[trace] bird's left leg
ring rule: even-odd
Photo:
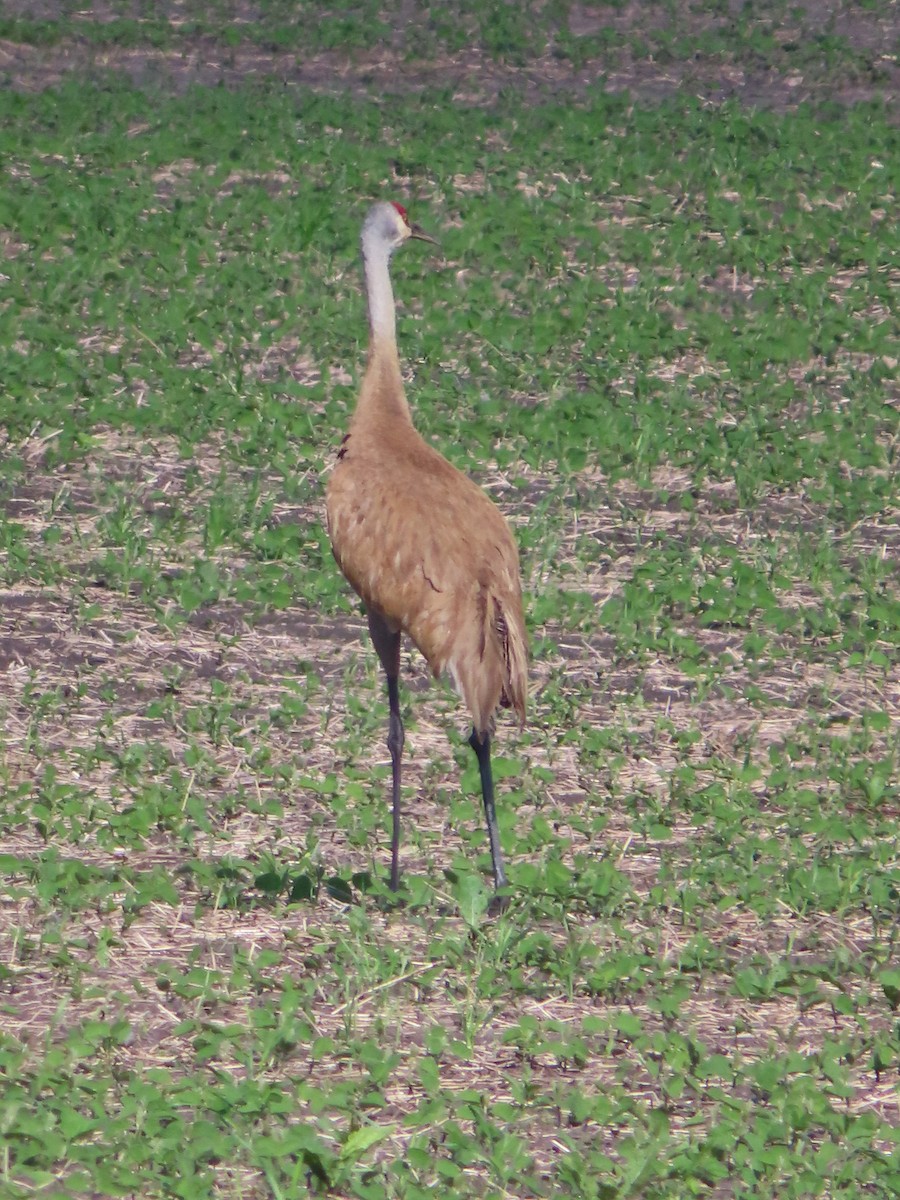
[[[392,630],[384,617],[376,610],[369,610],[367,615],[372,640],[386,674],[390,712],[387,745],[391,756],[392,768],[392,848],[390,883],[391,891],[397,891],[399,886],[400,800],[401,784],[401,764],[404,741],[404,732],[399,703],[399,677],[401,638],[401,630]]]
[[[495,886],[498,890],[507,886],[496,816],[490,754],[490,735],[487,731],[481,736],[474,727],[468,742],[477,756],[481,780],[484,807],[491,852]]]

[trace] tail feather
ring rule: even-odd
[[[522,726],[525,722],[528,684],[527,673],[527,639],[521,616],[521,606],[513,606],[505,611],[498,597],[494,597],[493,629],[499,644],[503,671],[502,690],[499,702],[502,706],[512,708],[516,713]]]
[[[480,737],[492,730],[495,712],[498,706],[513,708],[521,724],[525,724],[528,686],[528,647],[520,594],[517,588],[501,589],[491,580],[479,582],[475,595],[463,593],[454,619],[447,620],[443,604],[434,606],[429,622],[420,620],[407,629],[437,676],[447,670],[456,689],[469,708],[475,729]]]

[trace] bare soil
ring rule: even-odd
[[[101,480],[134,476],[137,490],[178,493],[184,468],[174,444],[146,446],[100,431],[93,455],[59,473],[45,469],[41,444],[16,448],[33,458],[31,477],[6,504],[8,517],[27,526],[37,546],[51,529],[70,573],[65,594],[36,584],[0,594],[0,657],[6,737],[0,771],[10,792],[32,780],[39,756],[56,764],[57,776],[101,797],[109,793],[113,763],[90,758],[101,731],[107,750],[154,741],[180,762],[192,734],[146,709],[177,686],[179,712],[203,709],[214,679],[226,683],[249,724],[278,705],[290,682],[310,672],[328,705],[267,736],[273,764],[319,776],[343,766],[346,673],[379,689],[362,620],[314,620],[305,612],[252,614],[231,603],[209,607],[170,632],[136,595],[108,590],[79,555],[101,515]],[[275,79],[293,87],[379,98],[440,87],[459,105],[490,105],[509,87],[531,100],[581,98],[598,85],[654,104],[686,88],[712,104],[727,99],[786,111],[806,101],[850,104],[879,97],[896,104],[898,9],[821,0],[806,7],[783,36],[802,40],[828,28],[878,65],[874,74],[839,79],[761,62],[704,58],[664,63],[631,52],[572,65],[552,51],[526,64],[499,64],[474,47],[433,63],[407,59],[401,28],[390,43],[361,52],[304,55],[195,36],[171,50],[103,46],[75,36],[46,48],[0,40],[0,79],[23,93],[51,88],[68,78],[121,73],[140,87],[174,89]],[[570,698],[573,718],[594,728],[629,726],[633,746],[614,787],[664,797],[672,768],[682,757],[677,735],[700,730],[692,759],[699,771],[715,772],[717,761],[783,744],[826,699],[837,722],[876,707],[900,720],[900,681],[815,654],[773,661],[749,674],[736,632],[690,628],[711,658],[735,663],[726,684],[701,697],[697,680],[669,661],[616,667],[608,640],[558,632],[557,649],[533,665],[535,695],[553,679]],[[3,1029],[38,1048],[62,1011],[67,1025],[124,1005],[135,1032],[131,1044],[116,1051],[123,1069],[192,1062],[193,1049],[176,1031],[191,1007],[153,985],[163,967],[227,966],[236,948],[278,950],[284,972],[301,976],[344,910],[335,904],[293,910],[289,926],[280,912],[213,910],[185,887],[183,908],[152,904],[120,932],[103,966],[94,957],[110,915],[90,912],[69,916],[69,940],[83,959],[92,987],[75,999],[63,970],[17,968],[5,989],[16,997],[3,1014]],[[629,579],[640,546],[630,513],[642,513],[640,537],[720,538],[742,547],[769,529],[815,521],[802,496],[774,497],[748,521],[725,490],[709,484],[690,513],[658,499],[662,487],[674,495],[689,482],[672,476],[644,495],[622,488],[581,515],[580,538],[594,534],[615,552],[580,583],[599,606]],[[710,1049],[754,1058],[774,1042],[812,1049],[853,1024],[824,1003],[806,1011],[794,996],[749,1005],[706,984],[684,1006],[683,1021]],[[711,916],[707,935],[727,948],[735,963],[786,947],[812,962],[839,947],[857,959],[870,952],[869,919],[786,914],[782,922],[725,912]],[[277,821],[237,810],[222,833],[235,857],[293,851],[315,830],[329,874],[385,865],[377,855],[346,845],[334,827],[327,799],[307,792],[283,798],[287,815]],[[322,1035],[340,1030],[348,1004],[361,1033],[387,1012],[404,1053],[427,1022],[462,1023],[465,1004],[451,970],[425,988],[373,989],[338,1003],[323,1003],[315,1017]],[[609,1002],[553,995],[524,998],[478,1030],[478,1054],[442,1081],[501,1099],[518,1054],[501,1037],[524,1013],[575,1025],[588,1010],[601,1015]],[[462,721],[456,701],[429,681],[423,662],[408,648],[403,663],[404,687],[416,692],[409,738],[409,780],[426,779],[429,794],[457,783],[446,749],[447,724]],[[554,774],[552,807],[572,811],[606,801],[613,788],[604,771],[588,769],[550,729],[528,754]],[[663,847],[634,837],[627,819],[610,804],[610,824],[592,852],[612,856],[636,895],[645,897],[658,876]],[[436,878],[461,842],[444,809],[426,798],[413,815],[432,852],[427,863],[406,854],[404,868]],[[207,744],[224,788],[264,794],[279,787],[274,769],[261,778],[242,738]],[[859,1062],[847,1106],[900,1126],[900,1100],[894,1083]],[[639,35],[657,8],[633,4],[577,6],[571,32],[586,38],[607,25]],[[383,940],[408,954],[407,982],[433,969],[427,929],[400,916],[384,917]],[[39,941],[47,916],[36,899],[4,901],[0,924]],[[855,532],[855,544],[900,561],[900,525],[895,516]],[[164,833],[128,855],[132,865],[178,872],[181,856]],[[617,1077],[621,1047],[577,1074],[579,1085],[601,1089]],[[659,937],[665,958],[678,959],[687,935],[676,914],[660,913]],[[685,1],[677,14],[683,32],[734,19],[740,3],[711,18]],[[566,1068],[538,1055],[528,1066],[547,1094],[568,1082]],[[399,1121],[420,1101],[414,1079],[402,1078],[388,1098]],[[3,849],[26,857],[47,848],[36,832],[24,827]],[[659,1080],[635,1071],[633,1092],[653,1104],[667,1103]],[[556,1127],[535,1127],[534,1149],[548,1164],[559,1151]],[[569,924],[601,946],[611,938],[606,923],[573,914]],[[7,0],[5,15],[53,16],[55,4]],[[118,856],[86,844],[77,851],[82,861],[114,869]],[[614,1152],[617,1131],[587,1127],[570,1135],[599,1140]],[[684,821],[666,845],[691,853],[693,829]],[[37,722],[32,697],[55,693],[59,703]],[[213,479],[220,465],[210,447],[208,459],[191,464]],[[217,1007],[215,1020],[249,1022],[248,1013]],[[315,508],[283,515],[300,522],[322,519]],[[83,19],[104,20],[113,13],[96,3]],[[889,753],[886,734],[874,737],[872,756]],[[514,518],[527,521],[528,491]],[[515,744],[515,733],[504,726],[500,743]],[[765,699],[757,706],[745,698],[755,687]],[[868,1015],[874,1028],[886,1018],[873,1007]],[[139,482],[150,461],[155,479]],[[370,752],[385,757],[380,737]]]
[[[65,488],[73,502],[59,511],[60,475],[43,469],[37,446],[31,482],[16,493],[8,513],[31,529],[37,544],[52,525],[71,578],[84,581],[64,594],[36,585],[0,595],[4,624],[0,663],[5,683],[6,751],[0,767],[11,792],[34,776],[35,748],[55,766],[55,781],[107,800],[119,769],[113,752],[152,742],[173,762],[183,761],[189,745],[206,747],[223,790],[283,801],[283,817],[236,809],[210,842],[198,832],[193,855],[257,860],[263,852],[291,858],[314,831],[326,874],[386,869],[386,846],[352,847],[336,828],[328,797],[281,783],[277,767],[318,778],[347,767],[348,687],[358,693],[381,688],[362,619],[313,619],[301,610],[258,614],[227,602],[204,608],[175,630],[166,630],[137,595],[108,590],[77,555],[101,509],[100,481],[130,475],[132,456],[155,463],[153,478],[135,484],[138,496],[165,488],[175,497],[185,468],[174,442],[139,446],[110,432],[99,440],[93,457],[65,469]],[[617,661],[611,639],[556,630],[557,646],[533,664],[532,765],[551,768],[554,781],[543,804],[520,803],[516,819],[525,827],[550,803],[558,836],[566,836],[566,817],[607,805],[610,821],[593,846],[573,831],[573,847],[613,859],[636,897],[647,897],[659,878],[662,855],[691,857],[695,831],[689,819],[676,821],[665,844],[636,836],[616,798],[632,792],[664,805],[672,770],[688,761],[707,782],[738,756],[765,766],[769,749],[803,737],[811,717],[826,706],[835,729],[873,707],[900,719],[900,679],[809,651],[750,666],[742,650],[742,631],[685,626],[712,659],[733,663],[704,696],[702,682],[664,657],[638,667]],[[65,1004],[66,1024],[104,1012],[105,996],[126,1009],[134,1037],[116,1055],[123,1070],[151,1063],[175,1069],[191,1048],[174,1033],[192,1006],[151,985],[159,971],[202,966],[226,970],[236,950],[277,949],[284,971],[304,973],[344,911],[322,894],[318,905],[281,912],[215,910],[184,881],[181,908],[152,904],[120,931],[103,967],[93,959],[109,914],[71,913],[66,922],[94,986],[82,999],[73,999],[65,972],[23,970],[11,976],[16,1001],[3,1017],[5,1031],[36,1045]],[[623,484],[579,514],[581,537],[594,534],[615,550],[582,582],[600,607],[630,577],[642,544],[659,536],[688,543],[713,537],[747,549],[769,529],[803,525],[811,515],[802,497],[777,496],[756,510],[751,528],[727,487],[709,485],[690,512],[658,500],[691,482],[669,471],[646,493]],[[457,700],[430,680],[423,660],[407,645],[403,661],[404,703],[409,702],[407,779],[422,792],[406,813],[428,849],[423,859],[407,844],[403,869],[435,879],[463,844],[436,792],[457,787],[457,769],[447,754],[447,726],[464,724]],[[429,945],[435,931],[400,914],[374,918],[384,943],[408,955],[402,983],[320,1006],[314,1017],[323,1036],[339,1033],[349,1005],[360,1036],[386,1018],[397,1023],[400,1051],[413,1050],[419,1030],[434,1021],[462,1036],[462,1005],[452,999],[458,981],[449,967],[422,989],[414,981],[436,968]],[[774,997],[766,1004],[739,1002],[710,978],[682,1007],[680,1020],[711,1050],[753,1058],[775,1043],[811,1051],[828,1036],[852,1035],[857,1023],[823,1003],[807,1010],[795,996]],[[870,915],[786,914],[763,920],[746,909],[709,913],[705,932],[738,967],[759,955],[788,953],[798,967],[823,961],[840,947],[860,960],[872,952]],[[518,1053],[501,1039],[526,1014],[568,1023],[617,1009],[617,1003],[547,992],[494,1015],[479,1035],[479,1054],[443,1081],[500,1098]],[[612,781],[605,767],[585,765],[557,729],[542,729],[540,692],[552,683],[570,698],[573,719],[593,729],[627,729],[630,748]],[[270,768],[261,776],[252,762],[253,727],[298,679],[312,675],[317,701],[290,726],[265,730]],[[848,1106],[900,1124],[900,1098],[893,1080],[873,1074],[861,1060]],[[207,706],[215,679],[227,685],[230,703],[245,723],[241,736],[187,732],[178,720]],[[161,831],[126,854],[131,867],[180,875],[185,854]],[[665,960],[678,960],[694,930],[663,909],[651,937]],[[895,518],[856,530],[860,543],[900,560],[900,522]],[[24,897],[4,906],[3,924],[38,935],[46,918],[40,900]],[[601,1089],[615,1081],[621,1052],[614,1049],[575,1074],[580,1085]],[[669,1105],[673,1125],[696,1115],[664,1098],[659,1080],[634,1070],[634,1096]],[[559,945],[577,929],[595,945],[612,945],[608,922],[572,912]],[[47,848],[36,830],[23,826],[3,847],[25,859]],[[78,861],[112,871],[126,853],[84,843]],[[558,1062],[532,1056],[528,1068],[548,1091],[567,1077]],[[534,1129],[534,1152],[547,1163],[554,1157],[556,1129]],[[404,1079],[388,1099],[401,1121],[417,1098]],[[244,998],[212,1009],[220,1022],[249,1022]],[[163,702],[175,689],[178,719],[147,716],[152,701]],[[516,733],[505,720],[498,732],[498,750],[515,752]],[[615,1150],[616,1131],[585,1128],[581,1133]],[[220,466],[213,452],[191,463],[212,480]],[[546,481],[534,479],[513,519],[526,520],[529,502]],[[31,696],[55,696],[59,701],[37,721]],[[874,737],[872,759],[889,754],[890,731]],[[889,1027],[874,1002],[864,1015],[874,1029]],[[678,736],[700,733],[686,761]],[[364,752],[386,758],[380,735]],[[291,518],[321,520],[317,505]],[[646,1029],[663,1019],[640,1007]],[[101,743],[106,757],[92,763],[92,750]],[[760,806],[771,803],[760,781]]]
[[[789,6],[758,4],[752,27],[774,37],[776,52],[765,42],[735,41],[735,49],[704,50],[704,34],[727,34],[745,15],[746,3],[734,0],[712,12],[709,5],[649,5],[632,0],[623,4],[585,4],[572,6],[568,34],[585,41],[611,29],[627,39],[602,54],[589,53],[577,65],[559,52],[552,32],[541,53],[524,61],[499,61],[476,45],[426,61],[409,50],[422,8],[410,2],[386,15],[393,25],[391,38],[367,48],[306,53],[269,47],[246,38],[235,42],[206,34],[179,33],[174,47],[100,45],[76,33],[55,44],[38,46],[0,39],[0,80],[20,91],[51,89],[70,76],[100,78],[110,74],[124,74],[135,86],[181,92],[194,85],[235,87],[257,80],[325,93],[351,94],[375,100],[436,89],[449,94],[451,104],[491,106],[504,91],[513,90],[532,102],[578,99],[597,87],[613,92],[629,92],[638,102],[655,104],[684,89],[712,104],[733,98],[744,104],[786,111],[805,103],[853,104],[878,98],[894,107],[900,94],[900,67],[897,60],[900,14],[898,0],[868,6],[848,0],[820,0]],[[52,20],[61,6],[47,0],[7,0],[4,15]],[[128,15],[128,6],[97,4],[78,12],[78,22],[86,25]],[[653,38],[659,34],[698,41],[696,53],[678,58]],[[229,33],[252,28],[260,7],[251,3],[236,6]],[[825,38],[836,39],[852,52],[852,66],[829,67]],[[156,5],[157,15],[167,14],[176,32],[186,17],[183,5]],[[822,53],[809,50],[822,43]]]

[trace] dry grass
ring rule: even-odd
[[[359,763],[357,755],[387,762],[380,731],[360,749],[346,701],[348,688],[367,705],[378,682],[360,619],[325,620],[303,611],[255,614],[222,602],[169,629],[139,596],[94,588],[88,566],[103,512],[98,503],[111,479],[136,484],[136,495],[176,496],[185,469],[174,443],[133,444],[111,433],[98,438],[94,455],[66,469],[67,507],[54,506],[61,479],[36,465],[10,510],[37,546],[52,524],[67,571],[63,587],[22,586],[3,595],[4,734],[0,771],[11,793],[36,783],[49,762],[57,779],[113,806],[127,804],[114,754],[151,742],[174,765],[200,744],[215,767],[202,784],[210,795],[247,793],[259,800],[252,813],[236,810],[193,838],[192,857],[257,861],[264,852],[288,859],[315,834],[324,871],[383,870],[387,846],[353,847],[333,824],[328,798],[302,784]],[[746,754],[761,763],[825,704],[836,722],[876,706],[900,719],[900,680],[834,659],[784,657],[749,671],[734,633],[694,628],[713,660],[731,660],[709,690],[666,658],[635,667],[616,663],[607,637],[559,632],[556,646],[535,663],[531,737],[518,752],[554,776],[543,797],[522,802],[516,820],[524,828],[540,812],[553,811],[572,866],[582,854],[612,857],[634,896],[646,899],[658,879],[663,846],[637,836],[615,797],[636,792],[665,807],[673,769],[688,762],[710,781],[723,763]],[[3,1031],[36,1048],[81,1021],[121,1014],[132,1028],[129,1042],[114,1051],[116,1067],[126,1072],[153,1064],[179,1072],[195,1053],[181,1023],[202,1009],[208,1022],[249,1027],[254,991],[231,993],[225,983],[238,951],[252,962],[265,948],[278,951],[281,973],[297,978],[347,934],[343,906],[328,899],[289,910],[218,910],[183,880],[178,908],[152,903],[126,922],[112,910],[55,913],[26,892],[4,901],[1,914],[12,998],[2,1017]],[[374,913],[357,961],[394,959],[396,974],[336,978],[327,972],[317,1006],[305,1015],[318,1036],[378,1037],[404,1061],[387,1094],[387,1117],[401,1121],[424,1099],[414,1069],[423,1030],[436,1025],[471,1045],[471,1055],[446,1069],[443,1085],[503,1098],[510,1075],[527,1069],[545,1096],[561,1095],[571,1080],[597,1092],[625,1078],[635,1097],[653,1105],[668,1103],[674,1124],[694,1122],[702,1096],[666,1102],[663,1077],[630,1060],[628,1042],[620,1038],[576,1069],[543,1053],[528,1055],[503,1038],[527,1014],[577,1032],[585,1016],[613,1016],[623,1001],[540,983],[499,1010],[468,993],[456,969],[433,952],[446,930],[459,937],[459,918],[446,914],[427,919]],[[655,478],[652,490],[618,484],[599,507],[602,479],[587,473],[572,484],[593,501],[572,514],[570,580],[601,604],[623,585],[648,537],[689,544],[714,538],[751,554],[768,527],[807,511],[802,497],[781,496],[749,522],[719,487],[707,489],[690,514],[654,499],[688,485],[678,472]],[[777,1047],[806,1051],[867,1025],[888,1030],[889,1018],[872,1000],[852,1021],[822,1001],[807,1009],[795,994],[746,1003],[716,976],[703,978],[680,1009],[680,1028],[708,1048],[749,1062]],[[447,759],[446,727],[461,720],[455,700],[427,682],[424,664],[410,651],[402,669],[413,707],[407,780],[417,794],[407,805],[427,858],[407,847],[405,869],[434,878],[463,846],[439,797],[455,787],[456,769]],[[762,954],[799,964],[824,960],[835,950],[864,959],[874,937],[868,916],[785,913],[775,921],[730,908],[704,916],[704,934],[723,949],[732,970]],[[541,695],[549,684],[569,701],[572,725],[626,730],[633,752],[615,764],[615,776],[585,760],[545,713]],[[178,879],[185,850],[158,832],[139,847],[106,849],[88,839],[77,847],[78,860],[101,869],[161,870]],[[624,911],[617,926],[664,963],[677,963],[694,933],[677,913],[660,911],[655,929],[644,928]],[[849,1109],[876,1111],[889,1125],[900,1122],[897,1089],[861,1060],[853,1069]],[[266,727],[267,773],[254,769],[262,721],[302,673],[308,672],[309,709],[293,725]],[[603,950],[616,938],[608,922],[572,911],[562,928],[548,920],[542,928],[563,954],[573,938]],[[214,740],[183,719],[208,703],[213,680],[226,684],[239,727]],[[201,1003],[178,998],[161,981],[165,972],[199,969],[220,982]],[[559,1111],[548,1106],[535,1120],[533,1150],[548,1165],[559,1152]],[[65,973],[33,957],[42,938],[60,922],[75,961]],[[663,850],[689,874],[696,829],[689,820],[675,820]],[[30,860],[47,847],[33,826],[9,829],[0,850]],[[854,541],[897,553],[897,523],[857,530]],[[221,476],[221,457],[213,445],[191,462],[209,484]],[[587,839],[579,816],[599,808],[609,815],[602,837]],[[649,1031],[666,1023],[638,994],[627,1001]],[[360,1070],[350,1059],[325,1057],[315,1068],[325,1078]],[[611,549],[585,570],[576,547],[587,536]],[[577,1134],[615,1150],[616,1130],[586,1127]],[[32,697],[56,692],[60,702],[36,722]],[[147,717],[148,706],[175,698],[172,718]],[[687,757],[676,741],[681,731],[699,734]],[[239,1074],[247,1066],[224,1057],[217,1068]],[[751,682],[765,696],[764,704],[745,700]],[[503,728],[502,748],[516,748],[516,733]],[[269,796],[284,806],[277,816],[264,815]],[[888,754],[890,733],[883,734],[872,755]],[[152,783],[155,759],[133,789]],[[318,521],[316,507],[291,519]],[[77,616],[86,600],[93,610],[89,621]],[[98,955],[111,924],[115,938]],[[95,761],[98,740],[110,754]],[[388,807],[375,788],[370,803]]]
[[[175,590],[117,581],[103,560],[125,560],[131,538],[155,580],[176,583],[205,561],[233,583],[258,567],[251,543],[227,536],[210,549],[204,519],[222,496],[269,505],[266,526],[320,530],[323,514],[311,473],[287,483],[277,467],[243,470],[224,434],[209,436],[185,458],[179,440],[95,428],[85,457],[49,466],[59,431],[36,427],[25,442],[0,444],[28,465],[3,504],[23,532],[33,563],[0,596],[0,778],[5,804],[0,853],[16,861],[0,894],[0,1038],[20,1041],[31,1065],[85,1024],[122,1018],[128,1034],[85,1068],[128,1080],[156,1067],[177,1082],[193,1075],[331,1090],[365,1078],[363,1043],[398,1056],[373,1119],[391,1131],[372,1156],[402,1162],[428,1090],[418,1070],[436,1033],[447,1038],[440,1060],[440,1089],[517,1105],[536,1171],[547,1181],[573,1145],[619,1157],[634,1126],[569,1117],[570,1096],[624,1094],[642,1112],[662,1112],[683,1147],[716,1128],[722,1087],[735,1102],[766,1109],[751,1068],[795,1050],[822,1079],[816,1056],[839,1042],[845,1093],[828,1101],[900,1129],[897,1075],[873,1066],[872,1041],[896,1042],[896,1014],[880,993],[876,974],[893,953],[897,919],[854,901],[827,911],[782,900],[760,910],[697,878],[712,842],[699,797],[721,786],[724,809],[739,791],[747,831],[812,853],[816,837],[769,783],[773,762],[785,756],[823,809],[883,827],[898,815],[892,790],[870,801],[828,762],[895,762],[900,690],[894,646],[880,641],[865,655],[802,628],[767,635],[755,657],[740,622],[705,625],[691,604],[666,608],[669,632],[697,645],[695,657],[666,650],[661,641],[633,646],[603,622],[603,606],[623,598],[654,551],[678,552],[702,576],[727,563],[799,562],[806,544],[830,541],[849,578],[864,558],[900,563],[900,509],[891,505],[849,529],[833,528],[803,482],[743,506],[736,485],[671,466],[612,482],[599,471],[484,467],[480,480],[532,548],[522,565],[533,605],[567,591],[591,603],[536,625],[529,724],[523,735],[502,719],[495,747],[515,772],[499,786],[502,815],[512,815],[510,874],[564,864],[573,879],[570,897],[535,884],[499,922],[467,924],[453,872],[474,859],[481,813],[459,784],[471,756],[454,734],[467,724],[459,702],[407,645],[401,667],[407,723],[404,872],[433,888],[427,904],[385,910],[371,895],[347,905],[329,881],[387,875],[388,823],[382,684],[361,616],[235,600],[235,590],[186,614]],[[735,96],[784,111],[827,91],[848,102],[896,90],[896,62],[884,55],[883,77],[841,81],[705,56],[666,63],[634,49],[667,15],[631,4],[570,6],[571,34],[587,39],[609,28],[633,38],[630,52],[569,63],[550,47],[521,64],[490,60],[477,46],[428,62],[408,61],[400,41],[363,52],[282,53],[200,37],[175,49],[102,49],[76,37],[41,49],[0,41],[0,71],[20,91],[42,90],[89,66],[172,88],[272,78],[320,92],[379,97],[439,88],[458,106],[491,104],[513,84],[527,102],[550,96],[576,104],[598,86],[652,100],[691,88],[706,101]],[[289,325],[264,347],[246,338],[243,377],[267,384],[280,377],[308,390],[311,419],[321,418],[331,385],[348,386],[359,363],[324,363]],[[873,355],[843,349],[771,372],[796,383],[798,399],[782,420],[799,423],[819,405],[854,403],[851,382],[873,366]],[[544,299],[564,298],[567,277],[596,280],[599,314],[646,282],[631,261],[582,262],[574,243],[542,284]],[[416,175],[397,154],[384,177],[459,224],[446,196],[488,196],[490,170]],[[799,40],[826,21],[861,49],[888,35],[886,15],[835,1],[797,16]],[[815,614],[836,601],[863,618],[865,596],[794,569],[776,589],[784,611]],[[779,262],[768,280],[725,268],[698,281],[701,303],[742,314],[788,265]],[[644,376],[691,390],[722,367],[697,350],[641,360]],[[732,1063],[734,1080],[681,1077],[656,1047],[682,1039]],[[500,350],[475,326],[460,330],[441,367],[462,380],[480,358],[486,387]],[[883,298],[860,310],[863,268],[831,270],[830,298],[876,326],[891,317]],[[153,173],[154,202],[166,211],[208,168],[184,156]],[[217,184],[220,198],[251,184],[288,200],[300,191],[287,169],[234,171]],[[328,1113],[302,1094],[287,1119],[332,1131],[334,1143],[372,1111]],[[96,899],[40,890],[55,860],[95,873]],[[260,1173],[228,1159],[215,1166],[221,1196],[273,1194]],[[612,237],[648,219],[613,184],[597,215]],[[271,866],[316,883],[316,898],[288,906],[258,881]],[[587,330],[558,387],[588,390],[600,334]],[[162,790],[183,812],[129,835],[126,816]],[[520,171],[514,189],[537,204],[572,186],[574,178]],[[813,982],[746,996],[740,976],[769,968]],[[186,373],[221,360],[225,344],[185,343],[178,364]],[[502,393],[525,410],[539,402],[531,363],[523,359],[519,379]],[[90,358],[122,350],[118,333],[84,328],[79,348]],[[285,1043],[264,1054],[256,1020],[270,1010],[285,1020]],[[605,380],[619,403],[638,396],[636,359]],[[70,814],[37,815],[42,795],[62,797],[77,794],[85,833]],[[578,883],[600,864],[622,890],[586,898]],[[680,34],[702,36],[726,20],[692,5]],[[136,889],[153,875],[173,884],[176,901],[140,900]],[[521,316],[522,294],[498,275],[495,298]],[[634,974],[597,979],[593,971],[633,953]],[[31,248],[0,229],[0,258],[13,262]],[[113,379],[141,409],[154,400],[151,386]],[[896,432],[887,420],[880,435],[885,464],[896,461]],[[877,849],[859,821],[846,855]],[[482,139],[491,156],[512,150],[499,128]],[[461,288],[477,267],[445,260]],[[646,1042],[621,1031],[620,1018],[638,1018]],[[464,1179],[481,1195],[486,1176],[469,1167]],[[546,542],[527,541],[531,521],[544,522]],[[674,1016],[663,1003],[671,986],[683,989]],[[302,1011],[290,1012],[291,989],[303,991]],[[438,1155],[444,1130],[435,1122],[430,1144]],[[845,199],[802,196],[808,208]],[[890,213],[872,210],[877,237]],[[527,1044],[529,1017],[544,1040]]]

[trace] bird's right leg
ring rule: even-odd
[[[483,801],[491,853],[496,891],[508,886],[502,855],[499,831],[497,823],[490,752],[491,734],[486,731],[481,735],[474,726],[468,742],[476,754],[479,767],[482,789]],[[494,908],[499,911],[507,906],[506,898],[495,897]]]
[[[392,630],[383,616],[375,610],[369,610],[368,615],[369,628],[374,645],[386,674],[389,704],[389,728],[387,744],[391,756],[392,770],[392,829],[390,886],[392,891],[397,891],[399,886],[400,802],[401,782],[401,764],[404,741],[404,732],[399,703],[399,679],[401,630]]]

